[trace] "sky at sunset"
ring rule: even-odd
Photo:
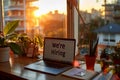
[[[39,7],[39,9],[38,13],[44,14],[50,12],[48,11],[52,10],[50,11],[59,10],[60,13],[64,13],[66,10],[66,0],[40,0],[36,2],[33,4]]]
[[[99,1],[95,0],[80,0],[80,9],[83,10],[88,10],[86,11],[90,12],[90,9],[94,8],[95,9],[101,9],[102,8],[102,4],[105,3],[103,1],[105,0],[97,0]]]
[[[36,2],[32,5],[35,5],[39,7],[39,10],[35,13],[39,13],[39,15],[47,13],[51,10],[54,11],[55,10],[59,10],[60,13],[64,13],[66,10],[66,0],[40,0]],[[101,8],[101,4],[103,4],[103,0],[98,0],[98,3],[97,0],[80,0],[80,10],[88,10],[86,11],[90,12],[90,9],[95,8],[96,9],[100,9]]]

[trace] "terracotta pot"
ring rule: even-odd
[[[86,67],[87,70],[94,70],[95,60],[96,62],[96,56],[93,56],[85,55]]]

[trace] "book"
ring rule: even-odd
[[[62,75],[73,78],[81,79],[86,80],[90,80],[95,77],[95,76],[99,73],[91,70],[86,70],[81,68],[77,68],[75,67],[71,69],[67,71],[66,70],[63,74],[62,72]]]

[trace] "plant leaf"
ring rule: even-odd
[[[35,37],[35,41],[40,45],[38,46],[43,47],[43,43],[42,36],[38,35]]]
[[[4,28],[3,31],[4,36],[6,36],[8,34],[13,33],[11,32],[15,31],[16,27],[18,26],[19,20],[15,20],[17,21],[8,22]]]
[[[96,51],[99,39],[98,37],[94,43],[92,43],[92,50],[91,53],[94,54],[90,56],[95,56]]]
[[[6,39],[13,40],[17,39],[18,34],[16,33],[12,33],[14,34],[8,34],[6,37]]]
[[[22,52],[21,48],[18,44],[14,43],[9,43],[9,45],[12,51],[16,54],[22,54]]]

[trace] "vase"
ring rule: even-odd
[[[96,62],[96,56],[93,56],[85,55],[86,68],[88,70],[94,70],[95,60]]]
[[[0,62],[4,62],[9,61],[9,56],[10,48],[8,47],[3,47],[5,48],[0,48]]]

